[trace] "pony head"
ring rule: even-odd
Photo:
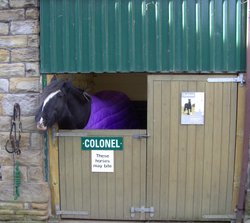
[[[70,81],[66,80],[58,80],[54,77],[49,85],[44,89],[40,99],[41,103],[37,112],[35,118],[37,125],[37,129],[40,130],[45,131],[56,123],[58,123],[59,128],[68,129],[82,128],[88,119],[90,111],[90,105],[89,100],[86,100],[86,96],[83,90],[74,87]]]
[[[63,86],[67,83],[63,81],[59,81],[55,78],[54,77],[51,81],[50,85],[46,87],[41,95],[41,103],[37,112],[35,118],[37,125],[38,130],[40,130],[44,131],[53,126],[60,118],[65,108]]]

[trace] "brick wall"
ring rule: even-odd
[[[38,95],[40,90],[39,65],[39,4],[38,0],[0,0],[0,121],[0,217],[0,221],[11,220],[18,220],[26,222],[32,220],[44,220],[48,218],[48,209],[49,191],[48,184],[44,181],[43,164],[43,160],[42,135],[36,131],[34,116],[35,111],[38,104]],[[13,113],[13,105],[18,102],[21,107],[22,135],[20,146],[22,153],[15,158],[20,162],[21,179],[20,196],[17,200],[14,200],[13,183],[13,156],[5,151],[5,144],[9,136],[11,116]]]

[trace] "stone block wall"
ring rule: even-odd
[[[0,0],[0,221],[17,221],[28,222],[34,220],[42,221],[48,219],[49,188],[44,179],[44,168],[43,137],[36,129],[34,116],[38,103],[38,95],[40,91],[39,56],[39,4],[38,0]],[[9,137],[9,133],[11,125],[11,116],[13,113],[13,107],[15,103],[19,103],[21,108],[21,115],[22,129],[20,147],[21,151],[21,155],[16,155],[16,160],[19,160],[21,175],[20,198],[14,199],[13,174],[13,155],[5,151],[5,144]]]

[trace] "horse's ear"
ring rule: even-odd
[[[53,75],[52,80],[51,78],[51,82],[57,81],[57,79],[56,75]]]
[[[65,81],[63,84],[62,88],[61,89],[64,94],[67,93],[70,89],[71,87],[72,89],[72,85],[71,81]]]

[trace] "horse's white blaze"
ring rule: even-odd
[[[60,90],[56,90],[58,91],[53,92],[48,95],[44,101],[42,108],[42,112],[44,109],[44,108],[49,101],[56,95],[60,92],[62,91]],[[37,124],[37,128],[40,130],[45,130],[48,128],[44,125],[44,121],[43,117],[41,117]]]
[[[42,116],[41,118],[37,124],[37,129],[45,131],[46,129],[47,131],[47,127],[45,126],[44,125]]]
[[[48,95],[44,101],[42,109],[42,112],[44,108],[49,101],[56,95],[60,92],[62,91],[60,90],[56,90],[58,91],[53,92]]]
[[[43,123],[43,117],[41,117],[39,121],[39,124],[42,125]]]

